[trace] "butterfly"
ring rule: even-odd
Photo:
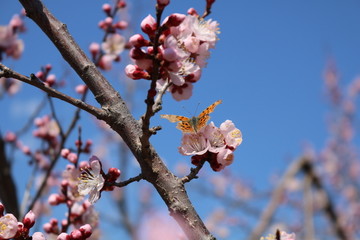
[[[177,128],[181,130],[184,133],[196,133],[205,126],[208,121],[210,118],[209,114],[213,112],[216,106],[223,102],[221,101],[223,100],[218,100],[212,104],[200,113],[197,117],[195,116],[191,118],[186,117],[182,116],[165,114],[166,115],[159,115],[163,118],[167,119],[171,122],[180,122],[178,123],[177,124]]]

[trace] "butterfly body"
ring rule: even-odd
[[[177,127],[180,130],[184,133],[196,133],[205,126],[210,118],[209,114],[213,112],[215,108],[218,104],[222,103],[222,100],[219,100],[214,103],[201,112],[197,117],[195,116],[191,118],[186,117],[177,115],[171,115],[167,114],[163,115],[159,115],[163,118],[167,119],[171,122],[178,122]]]

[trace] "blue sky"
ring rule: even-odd
[[[300,155],[305,143],[310,143],[317,151],[321,149],[327,137],[325,117],[328,110],[324,89],[322,74],[329,59],[334,59],[344,86],[360,74],[360,14],[360,2],[355,0],[341,1],[332,0],[302,1],[275,0],[270,1],[216,1],[213,7],[213,12],[210,17],[220,23],[220,38],[208,61],[208,66],[203,72],[202,78],[195,86],[193,96],[189,101],[177,102],[168,95],[165,99],[162,113],[185,115],[193,113],[199,104],[198,112],[218,99],[222,99],[223,103],[210,115],[217,126],[227,119],[231,119],[243,133],[243,143],[235,153],[235,160],[231,168],[241,177],[261,188],[265,188],[272,173],[284,170],[288,161]],[[53,1],[49,0],[44,2],[60,20],[66,23],[73,36],[86,51],[92,41],[101,41],[102,33],[97,27],[98,21],[103,18],[101,7],[104,1],[71,0]],[[19,61],[5,59],[4,63],[21,73],[28,75],[33,72],[37,72],[40,66],[49,63],[54,64],[54,73],[60,75],[67,68],[65,63],[52,45],[31,21],[27,19],[28,32],[21,36],[25,42],[25,53]],[[151,123],[163,125],[163,130],[152,139],[159,152],[170,166],[174,166],[177,161],[190,161],[177,152],[181,135],[174,125],[156,116]],[[16,114],[15,105],[24,102],[36,101],[38,91],[30,87],[23,87],[21,100],[6,98],[0,101],[0,109],[6,111],[10,110],[10,115],[0,117],[0,130],[17,129],[16,123],[20,124],[22,115]],[[153,1],[138,0],[131,1],[134,23],[134,32],[139,32],[138,27],[139,21],[150,13],[154,16]],[[190,7],[194,7],[201,13],[205,1],[184,0],[173,1],[164,14],[175,12],[184,13]],[[17,0],[2,0],[2,8],[0,16],[0,25],[7,24],[13,13],[19,11],[21,7]],[[136,94],[138,101],[133,114],[140,116],[146,107],[141,100],[144,96],[144,91]],[[110,73],[106,75],[110,81],[117,83],[122,70],[118,65],[119,74]],[[70,87],[80,83],[80,79],[72,73]],[[145,89],[147,83],[139,82],[138,87]],[[69,94],[77,96],[71,90]]]

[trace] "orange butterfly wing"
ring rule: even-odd
[[[201,112],[198,116],[191,119],[183,116],[175,115],[163,114],[165,115],[159,115],[163,118],[167,119],[171,122],[179,122],[176,127],[179,129],[184,133],[190,133],[199,131],[199,130],[205,126],[210,118],[209,114],[213,112],[216,106],[223,102],[221,101],[223,100],[219,100],[214,103]]]
[[[197,118],[198,118],[198,120],[197,124],[196,129],[199,130],[205,126],[210,118],[209,114],[213,112],[216,106],[222,103],[222,100],[219,100],[217,101],[208,107],[199,114]]]
[[[167,119],[171,122],[180,122],[177,124],[177,128],[181,130],[183,132],[192,132],[194,131],[192,126],[190,123],[190,119],[186,117],[177,115],[172,115],[167,114],[163,115],[159,115],[163,118]]]

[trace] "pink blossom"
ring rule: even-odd
[[[185,60],[189,57],[190,53],[185,51],[184,50],[181,46],[178,41],[173,35],[170,35],[165,39],[164,44],[164,48],[163,53],[165,60],[170,61],[181,60]]]
[[[118,55],[124,50],[125,44],[125,38],[119,34],[117,33],[113,33],[115,34],[109,34],[106,38],[105,42],[102,43],[101,46],[102,49],[106,54],[111,55],[117,56]]]
[[[230,120],[227,120],[220,125],[220,129],[222,133],[225,137],[225,141],[227,146],[232,149],[234,149],[238,147],[242,142],[242,134],[240,130],[235,127],[234,123]]]
[[[169,90],[171,93],[173,97],[176,101],[179,101],[188,99],[192,96],[193,84],[189,82],[187,82],[180,86],[178,86],[174,85],[170,86]]]
[[[208,151],[210,145],[208,141],[205,137],[200,131],[199,133],[192,134],[192,133],[183,135],[182,140],[181,146],[179,148],[179,152],[184,155],[201,155]]]
[[[7,214],[4,216],[0,217],[0,239],[9,239],[14,237],[18,230],[18,222],[16,218],[13,214]]]

